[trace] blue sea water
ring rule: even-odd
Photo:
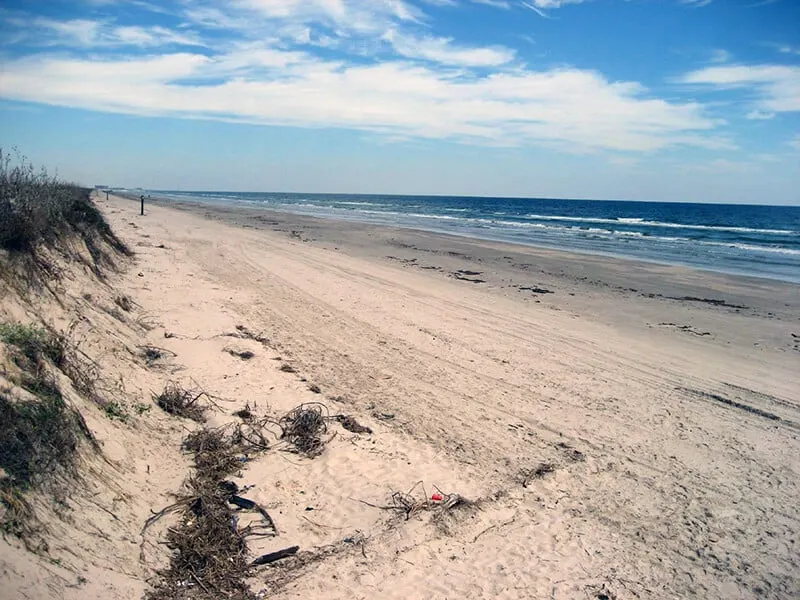
[[[800,207],[647,202],[641,201],[603,201],[429,196],[198,192],[152,191],[153,195],[167,199],[265,208],[306,215],[404,227],[576,252],[630,258],[660,263],[682,265],[721,272],[749,275],[800,283]]]

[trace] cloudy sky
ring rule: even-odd
[[[63,177],[85,182],[167,189],[445,194],[800,204],[800,1],[788,0],[5,0],[0,7],[0,145],[17,146],[36,163],[56,168]]]

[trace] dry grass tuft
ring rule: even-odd
[[[169,414],[188,418],[197,422],[205,422],[205,414],[207,407],[199,404],[199,400],[205,395],[205,392],[184,388],[179,384],[175,382],[168,382],[165,386],[164,390],[158,395],[153,394],[153,398],[157,405]]]
[[[279,420],[279,424],[282,431],[281,438],[287,440],[293,447],[296,452],[312,458],[320,455],[324,449],[324,444],[322,437],[327,431],[327,407],[320,403],[306,403],[300,405],[292,410]]]
[[[129,296],[125,295],[120,295],[115,297],[114,301],[123,311],[127,312],[131,312],[134,306],[133,302]]]
[[[255,353],[248,350],[240,351],[233,349],[229,348],[225,348],[224,351],[230,354],[235,357],[237,357],[243,360],[249,360],[255,357]]]
[[[554,472],[556,468],[554,464],[546,462],[542,462],[532,469],[523,469],[520,473],[520,479],[523,487],[527,487],[530,482],[536,479],[542,479],[547,475]]]

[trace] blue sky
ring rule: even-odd
[[[0,145],[17,147],[36,163],[57,169],[63,177],[83,182],[162,189],[442,194],[800,204],[800,3],[795,0],[146,0],[6,0],[0,10]]]

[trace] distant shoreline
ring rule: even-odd
[[[281,207],[248,205],[222,199],[213,199],[205,200],[198,198],[175,199],[158,195],[158,192],[151,192],[152,196],[151,201],[178,208],[211,210],[220,215],[225,215],[227,220],[238,220],[231,214],[252,215],[267,214],[290,215],[294,218],[328,221],[371,227],[408,230],[474,241],[502,244],[551,252],[561,252],[579,259],[581,257],[601,257],[606,259],[695,270],[701,273],[722,275],[732,277],[795,284],[800,283],[800,271],[788,273],[755,272],[744,268],[738,269],[707,265],[699,265],[679,260],[672,260],[651,256],[640,256],[611,251],[566,247],[542,242],[538,243],[522,239],[511,240],[478,231],[446,231],[440,228],[408,225],[401,223],[373,222],[361,220],[357,215],[312,215]],[[138,201],[140,195],[132,193],[117,193],[117,195],[130,198]],[[366,199],[371,196],[363,195]]]

